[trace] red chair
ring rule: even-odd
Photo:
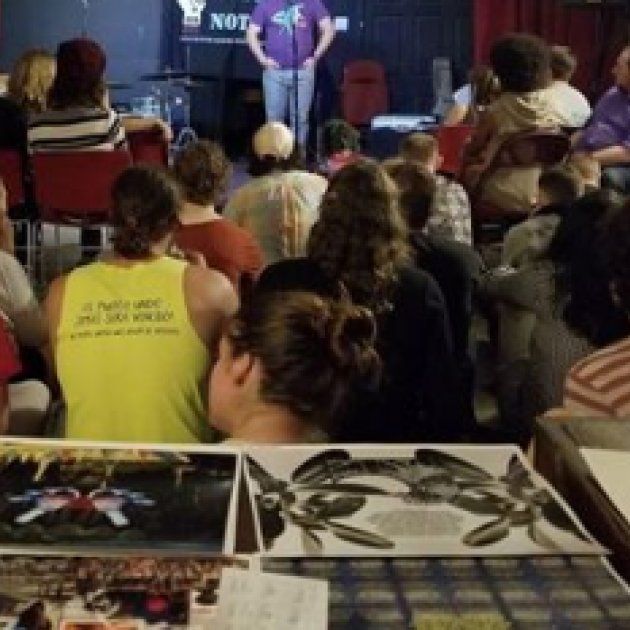
[[[442,126],[437,128],[434,133],[437,140],[440,153],[443,157],[443,161],[440,170],[452,175],[457,175],[460,173],[464,149],[475,128],[473,125],[454,125],[452,126]]]
[[[148,130],[128,131],[126,135],[129,149],[134,164],[151,164],[163,166],[167,166],[169,161],[169,148],[168,143],[164,138],[160,129],[149,129]]]
[[[389,112],[389,98],[384,66],[377,61],[365,60],[356,60],[345,64],[341,89],[341,108],[344,119],[352,125],[360,127],[369,125],[371,121],[375,116]]]
[[[22,156],[17,150],[4,149],[0,149],[0,174],[7,192],[7,204],[9,208],[16,206],[25,202],[24,178],[23,171]]]
[[[526,217],[531,208],[506,210],[482,199],[484,186],[487,179],[499,169],[539,166],[544,169],[558,164],[564,160],[570,151],[570,138],[562,132],[556,129],[538,129],[516,133],[506,138],[495,154],[491,163],[473,189],[469,192],[471,200],[473,226],[477,240],[481,238],[484,229],[491,226],[498,227],[501,235],[506,227]]]
[[[114,181],[122,171],[132,164],[131,155],[127,150],[119,149],[112,151],[42,152],[33,154],[32,159],[35,190],[35,196],[39,209],[41,223],[55,226],[56,245],[59,246],[59,227],[64,226],[107,228],[109,221],[111,188]]]

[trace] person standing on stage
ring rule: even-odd
[[[308,135],[308,119],[314,90],[315,66],[334,38],[334,26],[329,13],[320,0],[260,0],[251,16],[246,36],[248,45],[263,68],[263,87],[267,121],[285,122],[288,107],[293,123],[296,119],[294,110],[297,102],[297,123],[296,136],[301,147],[305,146]],[[294,81],[297,87],[297,99],[293,93]],[[317,42],[315,36],[316,26],[319,33]],[[261,40],[261,34],[264,38],[264,46]]]

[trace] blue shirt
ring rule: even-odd
[[[617,86],[610,89],[600,100],[594,108],[592,116],[578,142],[576,148],[590,152],[614,146],[623,146],[630,150],[630,94]]]

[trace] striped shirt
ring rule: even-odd
[[[624,417],[630,418],[630,337],[607,347],[585,358],[575,365],[570,371],[565,384],[564,401],[564,406],[573,411],[594,416],[615,417],[619,418]]]
[[[110,109],[78,107],[61,110],[49,110],[32,116],[28,124],[28,141],[30,150],[34,152],[43,151],[111,150],[126,146],[125,133],[116,110]]]

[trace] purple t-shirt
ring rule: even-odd
[[[613,87],[603,96],[594,108],[592,115],[577,144],[576,148],[588,151],[595,151],[612,146],[620,145],[630,149],[630,95],[618,87]]]
[[[263,31],[265,43],[264,47],[266,55],[279,63],[282,68],[300,67],[307,58],[311,56],[314,51],[315,45],[314,32],[319,22],[330,15],[320,0],[261,0],[251,15],[250,23],[260,27]],[[296,53],[294,56],[294,48],[292,31],[295,26]]]

